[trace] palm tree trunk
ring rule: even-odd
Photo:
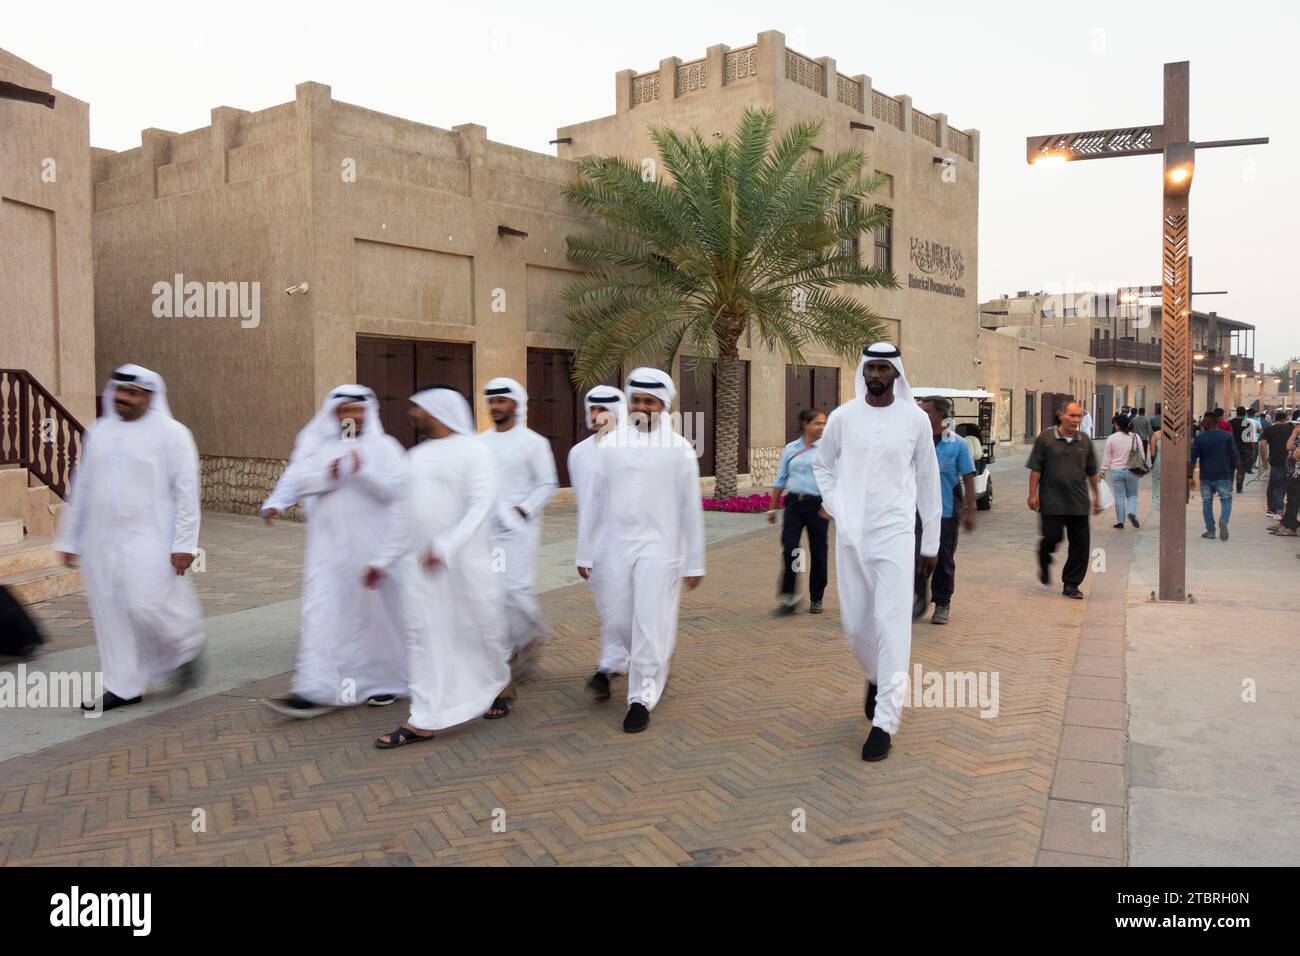
[[[737,494],[737,468],[739,429],[740,363],[736,346],[732,343],[720,350],[717,365],[715,444],[715,472],[716,480],[714,496],[721,499]]]

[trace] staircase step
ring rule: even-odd
[[[19,604],[27,605],[49,600],[82,590],[79,571],[61,566],[17,573],[0,579],[0,584],[6,588]]]
[[[50,507],[52,498],[57,499],[44,484],[27,488],[27,499],[25,505],[24,519],[28,535],[52,535],[54,531],[54,516]]]
[[[28,471],[24,468],[15,467],[0,470],[0,518],[24,518],[28,491]]]
[[[13,574],[59,566],[58,557],[53,547],[53,539],[48,536],[29,536],[16,543],[0,545],[0,579]]]
[[[0,547],[10,546],[22,543],[24,535],[23,522],[21,518],[0,518]]]

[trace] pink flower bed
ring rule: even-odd
[[[757,493],[746,496],[734,496],[727,498],[721,498],[703,497],[703,508],[707,511],[723,511],[744,513],[767,512],[772,506],[772,499],[770,494],[764,493]],[[778,502],[778,507],[782,506],[784,499],[784,495]]]

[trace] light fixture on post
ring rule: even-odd
[[[522,238],[527,238],[528,232],[504,225],[499,225],[497,229],[498,235],[502,237],[508,236]]]

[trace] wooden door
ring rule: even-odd
[[[529,348],[527,354],[528,427],[549,440],[554,457],[559,482],[562,487],[570,484],[567,466],[568,451],[586,434],[580,397],[573,386],[571,377],[573,352],[559,349]]]
[[[379,399],[381,418],[385,429],[408,449],[415,444],[417,436],[408,415],[410,396],[418,391],[438,385],[455,388],[465,396],[473,411],[473,345],[465,343],[357,336],[357,382],[373,389]]]

